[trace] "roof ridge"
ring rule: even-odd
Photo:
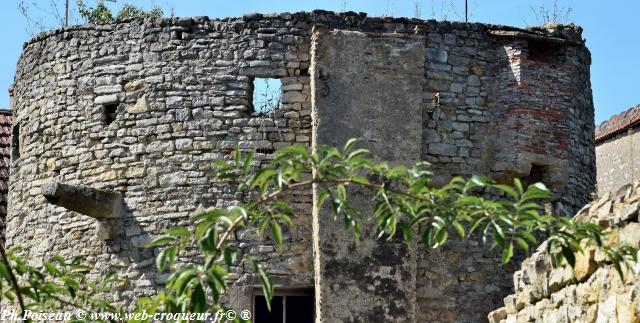
[[[638,104],[626,110],[611,117],[607,120],[603,122],[595,128],[595,139],[597,143],[609,138],[640,123],[640,104]]]

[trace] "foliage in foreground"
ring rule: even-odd
[[[265,296],[269,301],[275,292],[266,269],[257,259],[242,254],[234,242],[236,232],[242,228],[256,228],[259,234],[268,235],[278,244],[284,243],[283,230],[292,225],[292,218],[298,216],[287,197],[291,191],[316,187],[319,204],[331,210],[335,219],[341,221],[358,239],[362,233],[361,223],[370,218],[375,220],[379,240],[401,237],[407,243],[419,238],[426,251],[441,247],[454,235],[464,239],[474,235],[479,237],[487,244],[502,251],[502,264],[509,262],[517,248],[527,250],[539,244],[538,237],[547,239],[546,248],[553,255],[556,265],[567,263],[574,267],[576,254],[588,246],[598,247],[622,274],[624,266],[635,260],[636,251],[628,247],[612,247],[603,243],[608,231],[593,223],[577,223],[570,219],[541,213],[540,202],[550,198],[551,192],[540,182],[524,188],[517,178],[512,185],[496,184],[483,177],[464,178],[456,177],[443,187],[433,187],[427,163],[419,163],[410,167],[392,167],[385,163],[373,162],[366,150],[356,148],[357,142],[351,139],[342,150],[322,145],[313,152],[299,145],[276,150],[273,162],[256,169],[252,153],[244,154],[236,150],[231,161],[219,161],[213,165],[213,175],[222,185],[233,185],[244,199],[242,203],[226,208],[211,208],[194,215],[192,227],[173,227],[152,241],[148,247],[162,248],[156,260],[157,270],[170,272],[165,288],[155,296],[142,298],[137,302],[137,311],[150,313],[203,312],[214,313],[223,308],[222,299],[227,287],[227,276],[231,267],[244,263],[251,267],[261,282]],[[96,295],[118,282],[111,277],[98,283],[90,283],[76,273],[87,269],[74,262],[68,264],[58,257],[55,263],[45,264],[43,269],[29,266],[27,260],[12,254],[0,266],[0,282],[2,286],[2,298],[26,308],[76,308],[114,311],[113,306]],[[371,210],[358,209],[350,203],[348,192],[355,188],[371,191]],[[185,264],[178,260],[188,252],[192,263]]]

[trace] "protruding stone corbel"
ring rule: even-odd
[[[57,182],[48,182],[41,186],[41,192],[48,202],[54,205],[60,206],[72,211],[97,219],[96,230],[96,236],[102,240],[107,240],[111,238],[111,220],[120,218],[125,209],[124,204],[124,199],[121,193],[111,190],[97,189],[85,186],[68,184]]]

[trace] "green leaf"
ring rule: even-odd
[[[509,195],[515,199],[515,200],[519,200],[520,198],[520,196],[513,187],[507,185],[501,184],[494,184],[493,187]]]
[[[321,192],[320,193],[318,198],[318,202],[317,204],[318,208],[321,208],[326,200],[330,195],[330,194],[328,191],[324,190]]]
[[[343,147],[343,152],[346,153],[350,152],[351,150],[355,145],[358,141],[358,140],[354,138],[350,138],[345,144],[344,149]]]
[[[470,182],[474,184],[476,186],[482,187],[486,186],[487,180],[487,179],[488,178],[475,175],[470,179]]]
[[[242,169],[244,174],[248,174],[250,170],[251,164],[252,159],[253,161],[254,151],[252,151],[246,155],[245,158],[243,162]]]
[[[507,243],[506,247],[503,251],[502,262],[503,265],[508,263],[511,259],[513,256],[513,243],[511,242],[509,243]]]
[[[460,237],[463,238],[465,238],[465,232],[464,228],[459,222],[455,221],[453,221],[452,224]]]
[[[425,248],[426,249],[428,250],[432,248],[432,231],[431,227],[427,226],[425,230],[422,235],[422,241]]]
[[[370,184],[368,179],[364,176],[362,176],[356,175],[352,177],[352,180],[354,183],[366,185]]]
[[[444,227],[443,229],[441,229],[437,230],[435,238],[436,243],[433,247],[434,249],[443,245],[446,241],[448,237],[448,233]]]
[[[405,167],[401,166],[398,166],[393,168],[387,172],[386,176],[390,178],[393,178],[405,175],[407,173],[407,169]]]
[[[523,192],[523,187],[521,182],[518,178],[514,178],[513,183],[514,181],[514,186],[519,194],[520,195],[522,195],[524,191]]]
[[[494,223],[493,225],[494,231],[493,229],[493,234],[495,243],[501,247],[506,247],[505,244],[505,239],[504,234],[502,228],[498,225]]]
[[[536,199],[546,199],[550,198],[552,194],[550,190],[542,183],[537,183],[530,185],[525,192],[522,197],[523,201],[525,200]]]
[[[166,235],[162,235],[154,239],[149,243],[145,245],[146,248],[150,248],[164,246],[174,243],[176,240],[174,236]]]
[[[206,311],[208,306],[207,307],[207,302],[205,293],[202,284],[198,283],[194,286],[193,291],[191,297],[191,302],[193,306],[192,310],[196,313],[202,313]]]
[[[569,265],[573,268],[575,265],[576,260],[573,251],[568,247],[563,245],[561,248],[562,255],[567,261]]]
[[[268,309],[271,312],[271,302],[273,295],[274,289],[272,283],[270,279],[266,273],[262,264],[255,258],[253,257],[249,259],[253,262],[254,270],[258,275],[261,282],[263,291]]]
[[[61,271],[57,268],[53,264],[49,262],[45,262],[44,265],[44,266],[49,273],[54,276],[60,275],[61,273]],[[5,268],[6,270],[6,267]]]
[[[227,247],[225,248],[224,249],[224,256],[225,264],[229,267],[233,265],[236,262],[237,258],[238,251],[235,249],[231,247]]]
[[[307,156],[308,152],[308,148],[305,147],[300,145],[291,145],[293,146],[288,146],[277,149],[274,155],[277,157],[280,157],[286,155],[298,155]]]
[[[186,228],[179,226],[178,227],[174,227],[166,230],[165,233],[169,235],[177,236],[182,237],[187,237],[191,234],[190,233]]]
[[[173,288],[176,292],[178,295],[182,294],[186,288],[189,282],[196,276],[197,272],[197,270],[193,268],[190,268],[183,270],[175,281],[173,287]]]
[[[530,247],[529,246],[529,245],[524,239],[519,237],[515,237],[514,239],[516,242],[523,250],[528,251]]]
[[[271,230],[273,237],[277,244],[282,244],[283,239],[282,236],[282,231],[281,227],[276,221],[272,221],[271,224]]]
[[[239,148],[240,147],[236,147],[236,148],[234,151],[234,157],[235,167],[238,168],[241,166],[241,152]]]
[[[202,249],[206,252],[213,252],[216,250],[217,244],[217,231],[215,227],[209,227],[206,232],[202,239],[199,241]]]

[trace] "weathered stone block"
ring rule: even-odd
[[[124,201],[122,196],[119,192],[106,190],[99,190],[87,186],[66,184],[58,182],[50,182],[45,184],[41,187],[42,195],[46,198],[49,203],[98,219],[110,219],[119,218],[124,211]]]
[[[428,62],[430,62],[447,63],[448,57],[448,53],[444,50],[437,48],[426,48],[425,51],[426,58]]]

